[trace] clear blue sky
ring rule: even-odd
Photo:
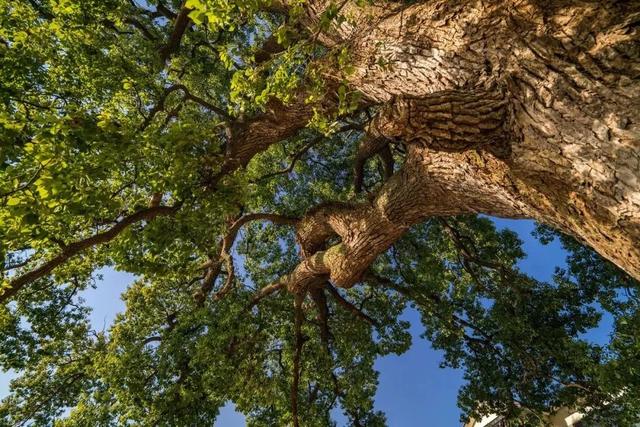
[[[409,310],[404,315],[412,324],[412,333],[414,337],[414,344],[408,352],[399,356],[388,356],[380,359],[375,366],[380,372],[380,382],[376,400],[376,407],[386,413],[389,427],[421,426],[438,427],[459,426],[460,413],[456,405],[457,390],[462,383],[462,371],[439,368],[441,354],[431,348],[428,342],[419,338],[421,327],[417,314]],[[507,227],[517,232],[524,243],[524,248],[528,256],[521,264],[522,270],[541,280],[549,280],[556,266],[564,265],[565,255],[557,242],[542,247],[531,235],[534,225],[531,221],[502,220],[497,218],[496,223],[499,228]],[[91,319],[95,329],[107,328],[112,322],[117,312],[121,311],[124,307],[119,295],[133,279],[133,276],[111,270],[104,270],[104,281],[96,288],[86,291],[83,296],[93,308]],[[221,427],[237,427],[244,426],[244,418],[234,411],[232,406],[226,406],[215,425]],[[589,335],[589,338],[599,342],[606,341],[608,328],[602,327]],[[10,374],[0,374],[0,398],[8,394],[8,382]],[[341,417],[337,419],[341,426]]]

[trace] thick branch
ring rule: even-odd
[[[157,12],[168,19],[173,20],[177,19],[177,14],[171,10],[165,5],[163,1],[158,1],[158,4],[156,8]]]
[[[424,148],[409,146],[407,159],[402,169],[384,184],[375,199],[369,203],[347,204],[324,204],[306,214],[297,227],[297,237],[306,258],[284,279],[290,291],[328,276],[334,285],[340,287],[349,287],[358,282],[363,274],[376,257],[402,236],[409,227],[430,217],[447,216],[481,212],[496,216],[515,218],[530,217],[535,211],[524,203],[520,194],[507,173],[507,164],[488,153],[436,153]],[[342,242],[326,249],[327,240],[332,237],[338,237]]]
[[[255,63],[260,64],[269,61],[274,55],[285,50],[285,47],[278,43],[276,35],[272,35],[266,39],[260,48],[254,55]]]
[[[640,60],[637,50],[640,34],[637,30],[638,3],[599,2],[587,4],[549,0],[545,5],[512,1],[486,3],[462,0],[453,7],[446,1],[416,2],[393,9],[386,2],[370,4],[359,10],[355,1],[348,1],[343,12],[350,17],[348,24],[334,24],[317,39],[329,47],[349,42],[353,71],[346,79],[370,101],[391,103],[371,130],[436,150],[455,152],[473,149],[488,152],[509,162],[506,172],[523,202],[529,206],[530,217],[577,237],[636,278],[640,279],[640,190],[639,159],[640,85],[636,75]],[[305,4],[305,25],[315,27],[331,3],[325,0],[311,0]]]
[[[330,329],[328,323],[329,315],[329,311],[325,294],[323,289],[319,288],[311,288],[309,291],[311,297],[318,312],[317,318],[319,322],[320,336],[322,341],[329,352]]]
[[[270,101],[265,112],[259,114],[248,121],[238,121],[233,124],[231,131],[231,139],[228,145],[224,162],[219,173],[210,179],[209,186],[213,186],[219,177],[237,169],[246,166],[255,155],[265,150],[273,144],[284,140],[293,136],[307,125],[313,114],[313,106],[305,102],[305,95],[301,92],[288,106],[277,100]]]
[[[500,157],[508,157],[510,144],[505,123],[507,102],[503,93],[497,91],[469,91],[447,90],[417,98],[407,97],[395,99],[386,105],[382,113],[375,118],[369,127],[369,132],[374,135],[379,135],[389,138],[400,138],[407,143],[419,143],[434,150],[453,151],[463,151],[485,149]]]

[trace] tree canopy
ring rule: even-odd
[[[426,339],[445,354],[443,365],[463,369],[466,382],[458,394],[464,417],[496,412],[530,425],[541,423],[541,414],[562,406],[589,408],[588,416],[609,425],[629,425],[640,420],[640,283],[575,238],[541,225],[537,233],[543,243],[559,238],[568,255],[566,268],[557,270],[552,281],[542,282],[521,272],[517,263],[526,255],[515,233],[496,229],[489,217],[445,209],[390,230],[382,253],[352,250],[345,242],[366,228],[386,228],[385,215],[363,225],[386,200],[395,207],[391,185],[400,179],[410,149],[402,138],[385,138],[376,131],[377,118],[389,113],[383,102],[364,96],[350,84],[355,53],[348,41],[333,44],[325,35],[354,19],[341,2],[330,2],[309,22],[309,2],[256,0],[0,0],[0,366],[20,373],[0,407],[2,425],[211,425],[222,407],[231,400],[252,426],[329,426],[333,408],[339,408],[354,426],[385,426],[385,416],[372,404],[377,385],[376,358],[391,353],[402,354],[412,343],[402,312],[411,306],[420,312]],[[96,271],[105,267],[130,272],[138,278],[122,296],[127,308],[107,331],[92,330],[81,291],[96,285]],[[597,326],[604,313],[614,320],[608,345],[589,342],[583,335]],[[491,97],[473,101],[476,109],[493,108]],[[324,267],[336,259],[343,263],[339,274]],[[371,2],[361,1],[351,7],[370,7]],[[394,67],[380,59],[375,67]]]

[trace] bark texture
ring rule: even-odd
[[[327,205],[310,212],[297,228],[305,260],[285,281],[290,288],[328,278],[336,285],[348,287],[356,283],[376,256],[390,246],[411,225],[428,217],[476,212],[508,218],[532,218],[573,235],[640,280],[640,2],[551,1],[519,0],[492,2],[469,0],[441,0],[410,4],[384,3],[363,7],[346,2],[342,12],[350,18],[318,37],[326,46],[349,45],[355,71],[348,82],[369,100],[385,104],[368,129],[371,141],[400,140],[408,146],[407,162],[385,185],[370,205]],[[313,1],[307,6],[306,24],[312,29],[329,2]],[[381,148],[371,143],[362,149],[364,159]],[[328,237],[339,237],[340,244],[326,247]]]

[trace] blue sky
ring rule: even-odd
[[[460,425],[459,420],[460,412],[456,405],[457,390],[462,383],[462,371],[438,368],[442,358],[441,353],[431,348],[429,342],[418,338],[422,330],[417,314],[413,311],[407,311],[404,316],[412,323],[413,345],[409,351],[399,356],[392,355],[382,358],[375,364],[380,373],[379,388],[376,398],[376,407],[386,413],[389,427],[412,426],[447,427]],[[541,280],[550,280],[556,266],[563,266],[565,255],[557,241],[545,246],[540,245],[531,235],[534,225],[533,221],[495,219],[498,228],[507,227],[517,232],[523,241],[527,258],[522,261],[520,267],[527,273]],[[98,284],[97,289],[89,289],[82,295],[93,309],[91,320],[95,329],[107,328],[113,321],[116,314],[124,308],[119,296],[133,279],[131,275],[111,270],[103,270],[103,282]],[[244,418],[230,406],[224,407],[216,424],[217,427],[237,427],[244,426]],[[589,334],[590,339],[600,342],[607,340],[608,328],[602,327]],[[0,374],[0,398],[8,394],[8,382],[11,374]]]

